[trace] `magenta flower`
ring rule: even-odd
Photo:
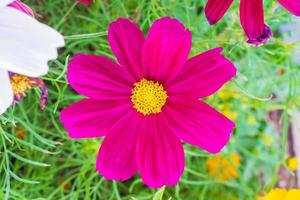
[[[269,40],[272,35],[272,31],[264,22],[263,0],[240,0],[240,18],[241,24],[248,38],[247,42],[256,46],[261,45],[265,43]],[[208,0],[205,9],[205,13],[208,20],[211,25],[217,23],[224,15],[229,8],[233,1],[234,0]],[[292,13],[293,15],[300,16],[300,0],[278,0],[281,5],[285,7],[288,11]]]
[[[63,110],[61,114],[61,119],[71,138],[83,138],[106,137],[99,151],[96,167],[100,174],[108,179],[125,181],[139,171],[144,183],[151,187],[160,187],[164,185],[176,185],[183,172],[184,166],[184,152],[181,140],[201,148],[211,153],[217,153],[226,145],[234,127],[234,123],[199,99],[209,96],[215,92],[225,83],[235,76],[236,72],[234,65],[221,54],[222,48],[217,48],[188,59],[192,43],[191,33],[178,20],[165,17],[154,22],[146,38],[136,24],[127,19],[119,19],[110,25],[108,33],[108,38],[113,52],[117,58],[118,63],[102,56],[78,54],[71,62],[68,67],[67,78],[71,86],[79,93],[87,97]]]
[[[92,0],[78,0],[79,3],[87,5],[87,6],[91,4]]]

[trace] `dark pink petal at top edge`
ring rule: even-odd
[[[268,41],[272,35],[271,29],[264,23],[264,17],[263,0],[241,0],[240,3],[240,16],[241,24],[248,38],[247,42],[256,46],[262,45]]]
[[[140,80],[143,77],[142,72],[141,55],[142,49],[144,42],[144,37],[143,33],[136,24],[130,21],[129,19],[120,18],[110,24],[108,32],[108,39],[112,50],[118,61],[122,67],[124,67],[133,78],[136,81]]]
[[[79,3],[87,5],[87,6],[91,4],[92,0],[78,0]]]
[[[278,0],[280,4],[284,7],[290,12],[294,15],[296,16],[300,16],[300,1],[298,0]]]
[[[216,23],[224,16],[226,12],[229,8],[233,1],[234,0],[208,0],[208,1],[205,7],[205,13],[206,17],[211,25],[215,24]]]
[[[191,32],[184,27],[177,19],[173,19],[168,17],[164,17],[155,21],[150,29],[143,48],[142,53],[142,59],[143,73],[145,78],[160,81],[158,82],[164,83],[173,78],[181,70],[187,59],[191,48],[191,44],[192,40]]]

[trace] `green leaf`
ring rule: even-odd
[[[165,188],[165,187],[163,187],[159,189],[155,194],[153,198],[153,200],[164,200],[162,199],[163,197],[164,192]]]

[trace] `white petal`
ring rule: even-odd
[[[0,69],[0,105],[0,115],[4,113],[8,107],[10,107],[13,101],[13,94],[12,89],[9,78],[8,73],[8,72],[2,69]]]
[[[48,26],[39,22],[33,18],[13,8],[6,7],[4,8],[0,8],[0,67],[13,72],[34,77],[40,76],[46,74],[48,69],[47,62],[50,60],[57,58],[57,48],[64,46],[64,40],[62,35]]]
[[[15,0],[0,0],[0,8],[4,7],[9,4],[13,2]]]

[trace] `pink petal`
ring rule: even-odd
[[[230,138],[231,133],[236,125],[224,116],[203,102],[192,98],[183,98],[177,97],[175,98],[169,98],[168,105],[165,110],[165,114],[168,118],[171,127],[178,137],[183,140],[190,144],[195,145],[211,153],[218,153],[228,142]]]
[[[241,0],[240,3],[240,16],[241,24],[248,38],[248,43],[252,44],[257,46],[265,43],[269,40],[272,35],[271,29],[266,25],[264,23],[264,15],[263,4],[263,0]]]
[[[136,155],[138,170],[141,174],[142,179],[144,183],[148,186],[152,188],[157,188],[166,185],[175,185],[178,183],[179,179],[183,172],[184,166],[184,154],[183,147],[179,139],[172,132],[165,118],[161,115],[151,115],[145,119],[144,127],[140,133],[139,131],[138,145],[137,143]]]
[[[162,83],[173,78],[182,68],[188,57],[191,47],[191,34],[189,30],[186,30],[184,26],[176,19],[172,19],[168,17],[164,17],[154,22],[149,32],[143,48],[142,55],[142,59],[144,76],[148,79],[156,80]]]
[[[19,0],[15,0],[15,1],[9,4],[9,5],[7,6],[12,7],[24,13],[33,17],[34,17],[34,13],[31,8],[24,3],[23,3]]]
[[[92,0],[78,0],[78,2],[83,4],[87,5],[87,6],[91,4]]]
[[[216,23],[224,16],[226,12],[229,8],[233,1],[234,0],[208,0],[208,1],[205,8],[205,13],[208,20],[211,26],[212,25]]]
[[[116,21],[110,24],[108,34],[108,38],[111,48],[113,52],[117,58],[121,66],[125,67],[136,81],[140,80],[142,78],[141,55],[142,47],[144,43],[144,36],[142,32],[137,25],[132,22],[128,19],[121,18]]]
[[[290,12],[294,15],[299,16],[300,16],[300,1],[298,0],[278,0],[280,4],[284,7]]]
[[[191,96],[195,98],[202,98],[210,95],[217,91],[222,86],[236,75],[236,69],[232,63],[221,54],[223,48],[215,48],[192,58],[186,63],[182,71],[170,84],[166,85],[167,90],[169,96],[178,95],[186,95]]]
[[[123,119],[117,123],[113,127],[106,136],[104,140],[99,151],[96,167],[99,173],[107,179],[112,180],[120,180],[124,181],[128,179],[134,175],[137,171],[135,153],[138,135],[139,135],[141,131],[140,127],[141,119],[139,114],[135,112],[131,112],[122,118]]]
[[[100,56],[78,54],[69,64],[67,73],[67,77],[68,81],[72,87],[74,89],[79,93],[85,96],[96,99],[104,99],[108,100],[117,99],[128,99],[131,94],[132,85],[134,82],[133,80],[129,80],[129,77],[125,69],[119,66],[111,60],[107,58]]]
[[[88,138],[101,137],[107,134],[108,130],[116,123],[127,113],[132,109],[131,102],[122,100],[108,101],[88,99],[85,99],[73,104],[66,108],[61,112],[60,119],[62,123],[63,123],[71,138]]]

